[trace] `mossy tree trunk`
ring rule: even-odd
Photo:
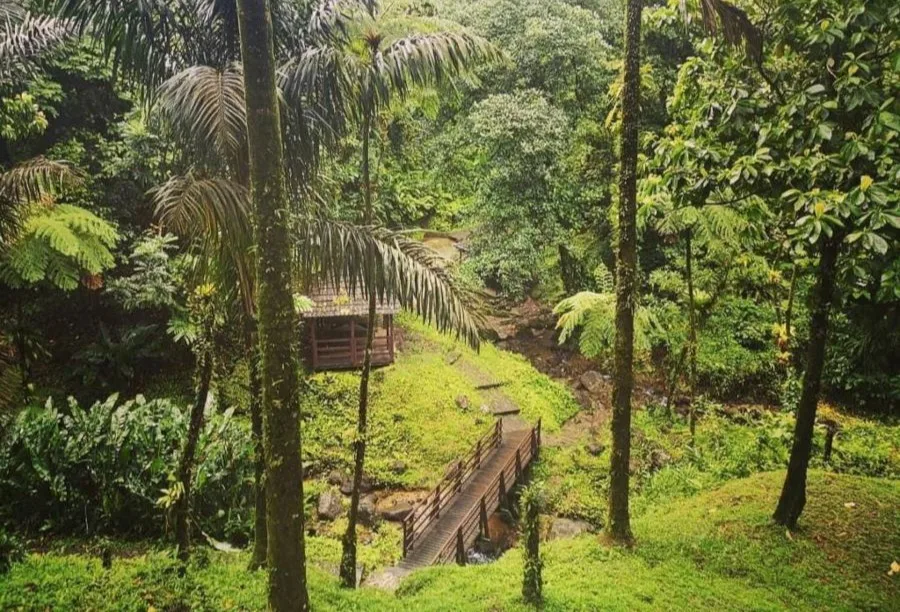
[[[359,505],[365,458],[370,377],[376,319],[376,293],[374,289],[375,263],[375,255],[370,246],[367,252],[366,271],[366,281],[369,289],[366,344],[359,390],[358,419],[357,437],[354,446],[355,454],[353,483],[347,528],[342,541],[342,558],[340,568],[340,579],[343,586],[351,588],[356,587],[357,543],[356,527],[358,522]],[[364,191],[364,221],[366,225],[372,225],[374,218],[372,202],[369,150],[371,131],[372,111],[368,107],[364,112],[362,134],[362,159],[361,168]]]
[[[249,377],[251,432],[254,445],[254,483],[255,491],[254,540],[253,548],[249,565],[251,569],[257,569],[266,565],[267,547],[265,474],[265,462],[263,438],[263,430],[261,406],[261,386],[258,356],[256,348],[257,340],[254,332],[250,338],[248,353],[250,362]]]
[[[303,507],[298,364],[296,350],[297,322],[293,307],[293,283],[289,221],[290,214],[285,183],[281,122],[278,104],[271,12],[268,0],[238,0],[241,52],[244,72],[251,188],[257,249],[257,294],[262,394],[263,433],[265,450],[268,588],[269,608],[277,611],[309,609],[306,581],[303,523]]]
[[[817,281],[810,323],[810,337],[801,396],[798,404],[793,443],[787,473],[779,501],[773,517],[776,522],[791,529],[795,528],[806,502],[806,492],[807,472],[812,446],[814,426],[826,351],[828,321],[835,288],[837,262],[841,239],[836,236],[829,240],[822,246],[818,268]]]
[[[174,505],[173,510],[176,541],[178,549],[177,555],[180,560],[187,561],[190,553],[190,529],[189,520],[191,488],[195,461],[196,449],[203,424],[205,406],[210,387],[212,374],[212,357],[204,350],[198,357],[198,379],[195,400],[191,409],[188,432],[182,452],[179,464],[177,478],[182,490]]]
[[[636,184],[640,106],[640,28],[642,0],[628,0],[626,10],[624,81],[622,97],[622,134],[618,244],[616,264],[616,313],[615,364],[611,429],[612,439],[607,534],[613,541],[630,544],[632,538],[629,515],[629,472],[631,431],[631,400],[633,384],[634,313],[636,297],[636,242]]]

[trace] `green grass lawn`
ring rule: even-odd
[[[696,496],[659,505],[633,522],[637,545],[633,550],[610,549],[591,535],[544,545],[546,610],[639,610],[643,609],[810,610],[896,609],[900,598],[900,576],[887,575],[900,550],[900,482],[815,471],[810,474],[809,499],[798,533],[790,534],[772,525],[769,519],[784,474],[777,472],[758,474]],[[0,579],[0,609],[25,610],[183,610],[265,609],[265,573],[246,571],[244,554],[201,553],[182,576],[168,552],[155,552],[116,560],[111,570],[103,570],[98,558],[75,554],[33,554]],[[522,563],[519,551],[512,551],[494,564],[483,566],[431,568],[410,576],[395,595],[367,589],[345,592],[319,567],[328,566],[334,553],[316,544],[310,545],[310,589],[314,610],[526,610],[520,596]]]

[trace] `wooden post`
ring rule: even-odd
[[[318,347],[316,334],[316,330],[317,320],[314,318],[309,319],[310,323],[311,337],[312,359],[312,369],[315,371],[318,365]]]
[[[387,330],[387,339],[390,363],[394,363],[394,340],[393,319],[393,315],[385,315],[385,318]]]
[[[481,462],[481,447],[482,443],[480,438],[477,443],[476,450],[476,469],[480,468]]]
[[[496,438],[497,436],[496,445],[499,446],[502,442],[502,437],[503,433],[502,422],[503,424],[502,417],[497,420],[496,426]]]
[[[351,365],[355,366],[357,365],[356,352],[356,339],[355,335],[356,323],[355,317],[350,317],[350,355]]]
[[[490,538],[488,517],[486,504],[486,500],[483,495],[480,501],[480,526],[481,536],[484,538]]]
[[[462,531],[461,527],[457,529],[456,540],[456,560],[459,565],[466,565],[466,553]]]
[[[521,479],[522,473],[522,469],[521,458],[519,449],[517,449],[515,455],[515,473],[517,483]]]
[[[404,559],[407,555],[408,549],[409,528],[406,517],[402,520],[403,534],[403,547],[402,555]]]
[[[457,492],[461,491],[462,485],[463,471],[464,467],[463,461],[459,461],[457,465],[456,484],[456,490]]]

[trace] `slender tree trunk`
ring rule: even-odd
[[[678,358],[673,368],[669,378],[669,383],[666,395],[666,408],[667,414],[671,414],[673,409],[675,395],[688,352],[688,347],[685,343],[682,347],[679,353]]]
[[[693,273],[692,232],[689,228],[686,233],[685,246],[685,268],[688,296],[689,332],[688,344],[689,348],[689,385],[690,393],[689,426],[692,445],[695,437],[696,421],[696,410],[695,406],[696,396],[697,345],[697,327]]]
[[[203,423],[205,406],[209,391],[212,373],[212,358],[208,355],[200,355],[198,365],[199,377],[195,400],[191,410],[187,436],[180,460],[178,471],[178,481],[181,485],[182,491],[173,508],[176,540],[178,548],[178,558],[184,562],[189,558],[190,540],[190,532],[189,519],[191,488],[194,468],[196,449]]]
[[[801,396],[798,405],[793,443],[786,477],[774,517],[776,523],[794,529],[805,505],[807,472],[812,446],[813,432],[826,350],[828,320],[834,293],[837,262],[841,239],[835,236],[823,245],[820,257],[817,284],[810,324],[810,338]]]
[[[359,389],[358,425],[355,449],[354,474],[347,528],[342,541],[342,559],[340,569],[341,584],[352,589],[356,586],[357,547],[356,526],[357,526],[361,484],[363,476],[366,445],[369,387],[376,318],[376,293],[374,285],[375,255],[370,244],[367,251],[366,272],[366,284],[369,292],[366,345]],[[364,189],[365,223],[370,226],[373,221],[373,214],[369,160],[369,149],[371,125],[371,112],[366,109],[363,120],[362,143],[362,176]]]
[[[285,181],[281,124],[278,104],[271,14],[268,0],[238,0],[240,36],[246,98],[251,194],[254,207],[257,254],[258,309],[261,368],[263,428],[265,446],[268,589],[269,608],[278,612],[309,609],[305,565],[303,500],[297,347],[297,320],[293,309],[291,243],[289,231],[289,210]]]
[[[22,292],[14,290],[16,297],[16,311],[17,323],[15,331],[15,340],[20,366],[20,380],[23,396],[26,400],[30,394],[29,390],[30,374],[30,366],[27,354],[27,342],[24,321],[24,312]]]
[[[256,569],[266,566],[267,546],[265,472],[265,462],[263,438],[263,422],[261,410],[261,385],[258,358],[256,347],[256,335],[252,334],[249,347],[250,365],[249,378],[251,429],[254,446],[254,482],[255,492],[254,543],[249,568]]]
[[[540,525],[541,501],[532,495],[526,495],[524,499],[523,518],[524,553],[523,558],[524,570],[522,591],[525,601],[538,607],[542,602],[542,571],[543,565],[540,553]]]
[[[642,0],[628,0],[626,13],[624,84],[622,98],[622,132],[618,247],[617,254],[615,368],[613,393],[611,461],[607,533],[612,540],[629,544],[632,540],[629,513],[629,472],[631,431],[631,400],[633,384],[634,311],[636,298],[636,184],[640,106],[640,33]]]
[[[799,266],[795,263],[792,269],[791,281],[789,289],[788,300],[785,313],[785,334],[789,343],[792,333],[792,321],[793,307],[796,291],[796,287],[798,279],[799,273],[798,274]]]

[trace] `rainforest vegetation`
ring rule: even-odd
[[[0,0],[0,609],[5,610],[795,610],[896,610],[900,598],[900,3],[889,0]],[[411,568],[416,516],[444,519],[444,483],[459,504],[517,434],[533,442],[534,461],[516,451],[513,482],[500,475],[496,506],[469,509],[481,536],[470,546],[461,528],[449,537],[450,563]],[[471,456],[478,474],[462,480]],[[481,445],[498,431],[496,450]]]

